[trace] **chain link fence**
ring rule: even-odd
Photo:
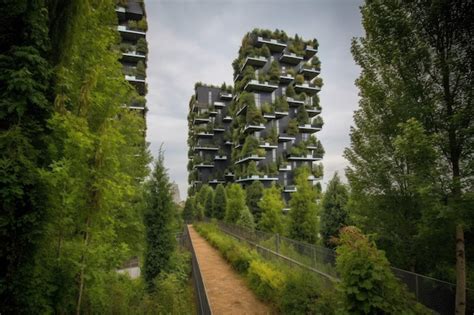
[[[220,230],[238,239],[246,242],[256,249],[266,260],[277,260],[285,263],[291,266],[298,266],[314,272],[325,280],[325,283],[331,283],[339,281],[335,266],[336,260],[336,255],[335,251],[321,246],[309,244],[284,237],[277,234],[254,230],[239,226],[222,222],[217,222]],[[424,305],[439,314],[446,315],[454,313],[455,297],[456,288],[455,284],[433,278],[408,271],[392,267],[393,274],[406,285],[409,291],[413,293],[419,303]],[[467,314],[474,314],[474,290],[467,290]]]

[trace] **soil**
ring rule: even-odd
[[[276,314],[273,310],[258,299],[248,287],[245,282],[227,262],[215,248],[214,248],[189,225],[189,230],[192,242],[194,247],[204,283],[213,314],[217,315],[224,314]]]

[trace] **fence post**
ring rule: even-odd
[[[415,275],[415,282],[416,286],[415,293],[417,301],[419,301],[419,288],[418,275]]]
[[[280,251],[280,236],[277,232],[275,235],[275,250],[278,254]]]

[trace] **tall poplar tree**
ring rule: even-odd
[[[219,220],[223,220],[225,216],[227,201],[226,191],[225,190],[224,185],[220,184],[218,184],[215,191],[213,203],[213,217],[217,218]]]
[[[361,92],[360,107],[354,117],[356,126],[351,131],[351,147],[346,150],[346,156],[351,164],[347,174],[352,189],[354,210],[358,213],[359,224],[369,231],[378,231],[379,243],[395,265],[416,270],[426,270],[433,271],[445,264],[451,264],[455,270],[457,286],[456,301],[456,314],[464,314],[466,302],[466,246],[473,247],[465,240],[472,240],[472,194],[473,154],[474,142],[472,121],[474,113],[472,87],[474,83],[473,68],[474,47],[472,39],[474,4],[470,1],[458,1],[450,0],[438,1],[420,0],[405,2],[394,0],[366,1],[361,10],[366,36],[353,41],[352,50],[355,60],[363,71],[357,82]],[[421,138],[413,138],[412,146],[419,146],[427,152],[436,151],[432,161],[409,160],[417,155],[406,147],[396,145],[396,137],[406,136],[415,131]],[[422,256],[420,248],[429,248],[428,255]],[[416,127],[416,122],[408,123],[413,118],[422,125]],[[446,272],[439,271],[439,275],[447,276]],[[427,256],[437,257],[430,261]]]

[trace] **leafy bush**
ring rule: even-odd
[[[300,85],[304,83],[304,76],[300,74],[296,75],[295,79],[295,83]]]
[[[148,45],[146,39],[142,38],[139,38],[136,45],[136,52],[144,54],[147,54],[148,52]]]
[[[300,106],[298,109],[298,111],[296,117],[297,120],[300,125],[303,125],[308,123],[309,117],[307,112],[304,106]]]
[[[146,32],[148,28],[148,26],[146,18],[143,17],[142,19],[137,22],[137,29],[142,31]]]
[[[286,99],[287,98],[281,97],[276,98],[275,103],[275,111],[282,112],[288,112],[289,108],[289,105]]]
[[[294,87],[291,85],[289,85],[286,90],[286,96],[290,97],[294,97],[296,93],[295,92]]]
[[[269,76],[269,81],[273,83],[277,83],[279,82],[280,74],[280,67],[278,61],[274,60],[271,64],[268,72]]]
[[[281,305],[282,313],[287,314],[325,314],[318,307],[317,302],[322,291],[319,284],[320,280],[310,273],[304,273],[299,271],[289,273],[281,298]]]
[[[318,77],[314,79],[313,84],[316,86],[321,88],[323,86],[323,82],[322,78]]]
[[[276,304],[280,299],[285,283],[286,279],[285,275],[273,266],[260,260],[255,260],[251,262],[249,269],[247,277],[249,281],[250,286],[259,297],[266,301],[271,301]]]
[[[296,119],[290,119],[288,123],[287,129],[286,132],[288,135],[293,136],[297,135],[299,131],[298,127],[298,123]]]

